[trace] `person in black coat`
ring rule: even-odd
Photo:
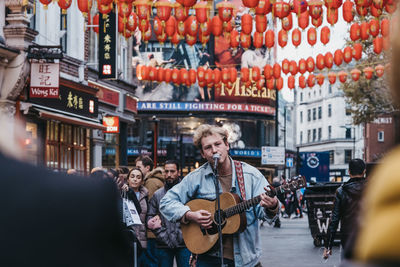
[[[0,266],[86,266],[132,266],[128,240],[124,234],[121,219],[121,203],[117,187],[112,179],[93,179],[56,173],[9,158],[0,153],[1,176],[0,181],[0,210],[1,214],[0,227],[1,244],[0,253]]]

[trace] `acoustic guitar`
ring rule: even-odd
[[[212,201],[203,199],[194,199],[185,204],[189,206],[191,211],[206,210],[211,213],[213,220],[212,227],[208,229],[201,228],[199,224],[191,221],[187,224],[181,224],[181,229],[186,246],[193,254],[203,254],[212,248],[218,240],[218,233],[217,204],[216,200]],[[242,201],[237,194],[225,192],[220,195],[220,202],[222,222],[221,224],[222,234],[233,234],[237,232],[241,232],[245,230],[247,223],[245,211],[250,208],[260,203],[261,199],[260,195],[248,200]],[[282,193],[294,192],[298,189],[306,187],[306,181],[304,176],[298,176],[293,178],[287,183],[275,188],[269,185],[269,190],[265,192],[268,196],[272,197]]]

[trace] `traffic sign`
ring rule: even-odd
[[[286,167],[291,168],[289,167],[293,167],[293,161],[294,163],[293,158],[286,158]]]
[[[262,151],[261,164],[264,165],[284,165],[285,163],[285,148],[283,147],[270,147],[264,146],[263,145],[261,153]]]

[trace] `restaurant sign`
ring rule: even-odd
[[[103,132],[108,133],[119,133],[119,117],[113,116],[105,116],[107,117],[103,117],[103,125],[108,128]]]
[[[116,16],[115,11],[111,11],[110,13],[106,14],[100,14],[99,21],[99,79],[116,79],[116,58]]]
[[[43,62],[41,63],[31,63],[30,89],[29,94],[30,98],[59,98],[59,63],[49,63]]]

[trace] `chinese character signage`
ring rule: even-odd
[[[59,63],[31,63],[31,71],[30,90],[29,94],[30,98],[59,98]]]
[[[116,16],[113,10],[109,14],[99,14],[99,79],[116,79],[116,62],[117,58],[116,53]]]
[[[103,132],[108,133],[119,133],[119,117],[114,116],[111,116],[107,117],[103,117],[103,125],[107,127],[107,129]]]
[[[98,114],[98,99],[94,96],[90,94],[63,86],[60,86],[59,90],[59,94],[58,98],[42,98],[30,97],[30,102],[42,105],[48,107],[63,111],[69,112],[75,114],[93,118],[97,118]]]

